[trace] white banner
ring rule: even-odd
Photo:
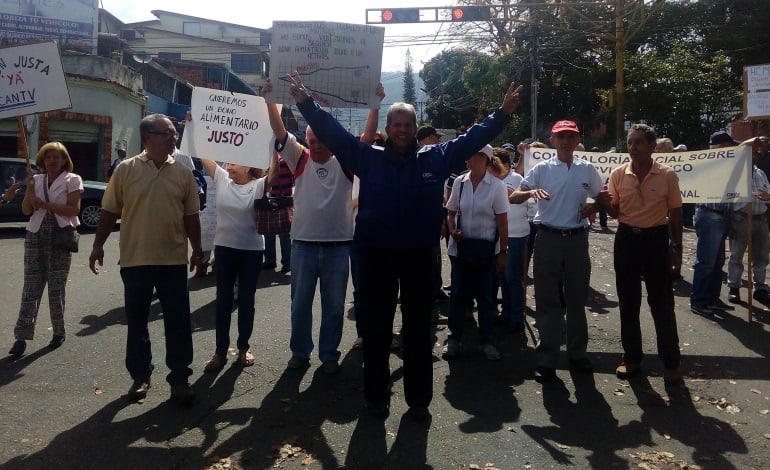
[[[180,150],[190,156],[266,169],[269,164],[273,143],[273,133],[270,126],[266,104],[262,97],[206,88],[196,87],[193,91],[191,102],[192,121],[186,123]]]
[[[672,167],[678,175],[683,202],[691,203],[738,202],[752,202],[751,189],[751,160],[752,150],[750,146],[743,145],[735,147],[673,153],[653,153],[653,158],[658,162]],[[612,171],[617,167],[630,161],[629,153],[601,153],[576,151],[573,155],[593,163],[606,185]],[[555,149],[529,148],[525,154],[525,172],[541,161],[557,158]]]
[[[0,49],[0,119],[48,111],[70,108],[71,102],[57,45],[53,42],[38,43]]]
[[[326,22],[297,22],[275,21],[272,27],[270,77],[274,92],[268,97],[278,103],[295,103],[289,93],[287,75],[297,70],[310,94],[322,107],[351,108],[379,108],[380,101],[376,94],[377,85],[380,81],[384,28],[375,26]]]
[[[201,235],[201,246],[204,252],[210,251],[214,249],[214,238],[216,231],[216,200],[217,188],[213,176],[205,175],[207,186],[207,190],[206,207],[200,213]]]

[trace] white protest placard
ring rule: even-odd
[[[679,184],[683,202],[690,203],[741,202],[752,202],[751,187],[751,147],[746,145],[733,147],[673,153],[654,153],[653,157],[655,161],[673,167],[679,178]],[[575,151],[574,156],[591,162],[597,170],[606,185],[609,180],[610,174],[617,167],[630,161],[629,153],[602,153]],[[555,149],[530,148],[525,153],[525,172],[540,162],[557,157]]]
[[[48,111],[70,108],[71,102],[66,82],[58,47],[55,42],[42,42],[38,43],[0,49],[0,119]]]
[[[239,164],[257,168],[267,168],[271,157],[273,133],[269,123],[267,108],[264,98],[252,95],[248,95],[213,89],[194,87],[191,101],[191,112],[192,120],[186,123],[180,150],[194,157]]]
[[[309,93],[322,107],[351,108],[379,108],[380,102],[375,90],[380,81],[384,28],[375,26],[326,22],[299,22],[275,21],[272,27],[270,78],[274,90],[267,99],[279,103],[295,103],[289,93],[287,75],[297,71]]]
[[[764,65],[748,66],[744,67],[743,77],[744,81],[744,113],[745,119],[765,119],[770,118],[770,64],[762,64]]]

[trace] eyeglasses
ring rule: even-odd
[[[178,133],[174,131],[147,131],[148,134],[159,135],[161,135],[167,137],[172,137],[176,138],[178,137]]]

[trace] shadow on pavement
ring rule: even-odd
[[[701,415],[695,407],[687,387],[666,387],[670,398],[668,403],[654,391],[646,377],[639,377],[629,382],[643,412],[641,422],[645,429],[653,430],[660,435],[680,442],[693,450],[692,455],[693,461],[707,468],[722,469],[736,469],[725,454],[746,454],[748,451],[745,443],[730,423],[711,417]]]
[[[545,426],[522,425],[521,429],[531,438],[546,450],[556,463],[590,468],[629,468],[629,463],[617,453],[625,448],[632,448],[642,445],[653,445],[649,431],[641,422],[633,421],[621,427],[604,397],[596,388],[593,375],[574,372],[571,375],[575,388],[575,401],[570,401],[570,393],[562,381],[558,380],[542,385],[543,404],[553,425]],[[588,462],[576,461],[576,455],[569,450],[574,447],[584,449],[590,452],[587,458]]]

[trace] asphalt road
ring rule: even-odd
[[[532,380],[534,367],[533,336],[497,335],[503,360],[491,363],[475,350],[475,327],[466,331],[467,352],[451,363],[440,359],[440,348],[448,334],[445,325],[437,325],[434,353],[434,398],[429,421],[417,424],[406,417],[398,351],[390,358],[394,384],[391,415],[382,423],[362,411],[360,352],[350,349],[356,334],[349,315],[343,333],[341,374],[329,377],[322,373],[317,355],[306,372],[284,372],[289,356],[289,276],[263,271],[257,295],[257,313],[252,345],[257,364],[244,370],[229,365],[217,375],[201,373],[214,348],[214,276],[190,280],[195,352],[193,382],[199,402],[187,411],[168,402],[161,307],[154,303],[150,323],[156,367],[149,396],[142,404],[128,404],[125,394],[131,382],[123,363],[125,343],[122,290],[117,263],[117,232],[106,243],[106,264],[98,277],[86,266],[93,234],[83,234],[80,252],[74,258],[67,289],[66,342],[56,352],[45,349],[51,335],[46,297],[42,302],[35,341],[29,342],[26,355],[16,360],[3,356],[12,343],[22,283],[23,229],[7,224],[0,227],[0,248],[3,258],[0,322],[5,332],[0,359],[0,468],[62,469],[339,468],[445,469],[646,468],[765,469],[770,455],[770,361],[770,311],[754,307],[754,322],[748,323],[745,305],[724,316],[705,318],[690,312],[687,298],[692,271],[684,268],[685,280],[677,285],[676,300],[686,388],[665,390],[650,315],[644,307],[645,376],[626,382],[613,376],[621,354],[618,314],[611,257],[612,232],[594,232],[590,235],[593,270],[587,313],[589,320],[589,355],[597,370],[592,376],[570,372],[563,356],[558,383],[542,386]],[[691,262],[694,251],[694,232],[685,231],[684,259]],[[528,287],[528,305],[534,305],[532,286]]]

